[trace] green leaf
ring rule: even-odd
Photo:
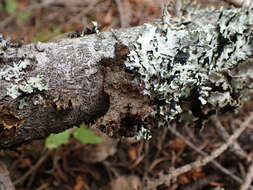
[[[97,144],[103,142],[104,139],[96,134],[96,133],[86,127],[82,125],[81,124],[80,128],[75,129],[74,133],[73,134],[73,135],[75,138],[83,143],[90,144]]]
[[[21,22],[24,21],[28,20],[30,16],[30,11],[23,11],[25,12],[21,12],[17,17]]]
[[[6,1],[5,7],[5,11],[10,14],[12,14],[16,12],[17,5],[16,0],[6,0],[5,3]]]
[[[69,129],[57,134],[52,134],[46,138],[46,147],[51,149],[52,148],[56,148],[63,144],[67,143],[68,141],[72,130],[70,129]]]

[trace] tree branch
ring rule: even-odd
[[[246,90],[251,89],[251,78],[249,61],[252,51],[251,39],[252,35],[248,19],[253,10],[230,10],[228,11],[206,11],[190,12],[190,21],[187,16],[181,21],[164,18],[154,24],[112,31],[76,38],[66,38],[58,41],[46,43],[38,43],[22,46],[12,43],[0,36],[0,148],[8,148],[36,139],[45,137],[51,133],[56,133],[79,123],[95,121],[97,126],[102,126],[102,130],[113,136],[133,136],[134,127],[143,121],[155,110],[162,122],[168,116],[175,119],[177,115],[192,114],[201,118],[204,114],[206,118],[210,114],[205,114],[206,109],[214,110],[231,105],[237,107],[246,96]],[[153,58],[158,62],[149,62],[150,51],[154,53]],[[233,28],[238,19],[244,19],[240,26]],[[159,39],[157,50],[153,44],[155,39]],[[133,78],[141,83],[132,83]],[[212,40],[213,50],[208,40]],[[179,89],[172,89],[179,84]],[[243,91],[243,96],[237,93]],[[194,67],[185,67],[189,64]],[[151,91],[154,86],[158,88]],[[157,81],[162,83],[157,86]],[[212,78],[208,77],[212,72]],[[196,77],[187,79],[184,77]],[[152,51],[147,50],[154,47]],[[156,70],[154,75],[152,69]],[[143,60],[147,61],[144,65]],[[245,43],[242,47],[241,43]]]
[[[122,64],[121,59],[127,51],[121,55],[119,54],[124,50],[116,50],[116,44],[124,43],[126,47],[133,42],[142,31],[142,27],[134,28],[92,35],[81,38],[63,39],[56,42],[40,43],[40,42],[20,47],[1,37],[0,68],[0,148],[6,148],[17,145],[30,140],[44,137],[51,133],[56,133],[79,123],[93,121],[106,113],[108,110],[110,102],[113,102],[113,98],[109,98],[109,92],[105,92],[106,83],[105,78],[112,81],[115,77],[116,72],[107,74],[107,70],[110,64],[118,65]],[[129,77],[129,85],[131,81]]]

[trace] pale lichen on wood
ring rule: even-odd
[[[43,99],[38,93],[45,91],[49,89],[47,84],[45,83],[43,75],[27,76],[27,71],[32,70],[36,65],[36,59],[27,55],[21,55],[23,56],[18,55],[17,49],[18,45],[13,43],[9,40],[2,37],[4,36],[0,36],[0,57],[2,63],[0,67],[0,80],[4,81],[8,85],[2,85],[6,87],[2,91],[1,98],[6,96],[15,99],[22,96],[23,97],[18,99],[19,107],[21,109],[26,105],[28,105],[27,100],[27,95],[33,95],[36,103],[38,98]]]
[[[131,51],[125,64],[128,69],[134,72],[135,82],[143,87],[143,93],[155,100],[154,106],[155,108],[154,114],[167,121],[177,118],[189,117],[193,119],[197,117],[196,108],[200,110],[208,107],[211,110],[229,107],[237,107],[241,105],[248,96],[253,87],[253,65],[251,59],[253,52],[253,8],[245,9],[220,9],[216,24],[207,24],[195,21],[192,16],[200,14],[198,11],[178,19],[166,17],[161,21],[154,24],[146,24],[144,31],[139,36]],[[193,100],[194,105],[184,106],[185,102]]]
[[[86,39],[65,39],[58,42],[42,43],[38,43],[22,46],[5,39],[1,35],[0,42],[0,140],[0,148],[14,146],[33,139],[44,137],[51,133],[61,131],[74,125],[83,122],[89,122],[104,114],[108,107],[108,96],[104,93],[103,86],[103,77],[99,63],[103,56],[95,53],[94,44],[99,39],[94,37],[90,40]],[[112,52],[109,45],[107,43],[107,51]]]

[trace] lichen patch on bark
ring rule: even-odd
[[[189,114],[190,118],[203,117],[202,110],[208,107],[210,111],[221,109],[228,107],[239,107],[247,98],[252,88],[253,74],[252,70],[253,62],[246,62],[253,56],[253,36],[252,23],[253,8],[246,9],[225,9],[220,11],[215,24],[204,24],[191,19],[192,15],[199,13],[197,12],[189,12],[186,16],[179,19],[170,18],[165,15],[160,22],[153,24],[147,24],[142,34],[140,34],[128,56],[128,60],[125,63],[126,67],[133,73],[135,77],[134,82],[143,88],[143,93],[151,98],[155,100],[155,110],[154,115],[162,120],[169,121],[176,119],[184,119],[181,117]],[[193,103],[189,106],[185,106],[185,102],[192,99]],[[235,68],[242,71],[232,74]]]

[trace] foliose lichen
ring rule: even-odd
[[[17,83],[21,80],[22,80],[22,76],[25,74],[24,70],[31,64],[30,60],[23,60],[25,61],[20,61],[16,64],[14,64],[11,66],[7,66],[4,68],[0,69],[0,79],[9,81],[14,80],[16,84]]]
[[[33,58],[25,56],[18,56],[18,49],[17,45],[12,43],[9,39],[4,39],[0,33],[0,64],[1,62],[0,69],[0,79],[10,84],[9,85],[6,90],[6,95],[11,97],[15,99],[23,94],[32,94],[46,90],[48,90],[48,85],[44,83],[42,75],[28,76],[29,75],[27,70],[31,69],[36,65],[36,60]],[[24,99],[20,99],[20,107],[23,107],[25,104]]]
[[[14,99],[21,95],[23,94],[21,93],[30,94],[37,92],[35,91],[40,91],[49,90],[48,85],[43,83],[43,76],[39,75],[35,76],[37,77],[31,77],[26,81],[24,81],[19,84],[12,85],[8,88],[7,89],[7,95],[11,96]]]
[[[143,125],[142,124],[139,128],[140,129],[137,129],[138,127],[136,126],[136,130],[137,132],[135,136],[136,139],[138,140],[142,139],[146,140],[150,140],[152,137],[150,129],[147,128]]]
[[[253,49],[253,8],[245,9],[227,9],[221,10],[217,19],[217,24],[212,24],[202,25],[191,20],[187,16],[187,23],[185,16],[177,20],[170,18],[163,18],[161,22],[154,24],[146,24],[143,32],[138,38],[131,51],[125,64],[126,68],[134,73],[135,78],[134,82],[143,86],[143,93],[155,100],[155,115],[164,118],[166,122],[179,117],[186,113],[190,114],[194,111],[189,108],[184,108],[183,103],[193,97],[202,109],[205,105],[216,109],[228,106],[237,107],[247,98],[249,93],[253,88],[253,66],[252,61],[247,61],[252,57]]]

